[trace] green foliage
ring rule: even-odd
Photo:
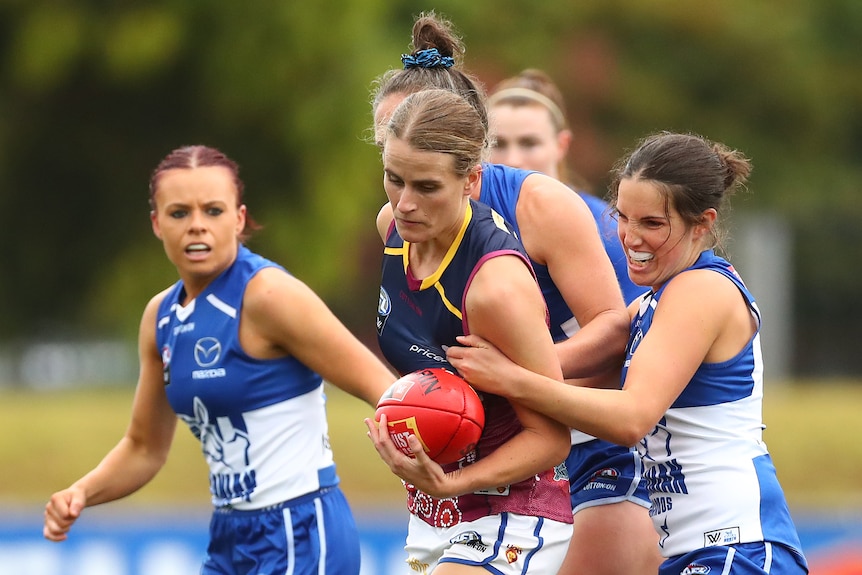
[[[414,16],[432,8],[452,20],[468,45],[465,65],[489,86],[524,67],[544,67],[562,86],[576,137],[572,165],[601,193],[612,162],[645,133],[667,129],[698,132],[745,151],[755,164],[749,195],[737,200],[736,209],[769,210],[788,218],[797,235],[797,300],[822,298],[836,303],[857,286],[843,264],[856,244],[827,229],[850,230],[862,216],[858,195],[862,179],[862,77],[859,73],[862,9],[856,0],[746,2],[742,0],[607,0],[522,2],[517,0],[416,2],[383,0],[249,3],[163,0],[147,3],[43,0],[0,3],[0,241],[5,248],[0,254],[0,339],[23,339],[63,331],[126,336],[136,324],[142,302],[173,276],[169,264],[161,262],[147,222],[146,185],[150,171],[171,148],[201,142],[222,148],[241,164],[250,212],[265,226],[251,244],[308,282],[347,317],[372,304],[378,267],[373,219],[383,199],[377,153],[368,142],[370,82],[388,68],[400,66],[399,55],[407,50]],[[797,315],[800,335],[819,320],[823,309],[805,304]],[[852,310],[832,319],[838,332],[862,317]],[[828,286],[812,278],[829,277]]]

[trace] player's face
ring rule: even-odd
[[[656,290],[674,276],[694,263],[702,250],[700,241],[706,229],[688,226],[661,191],[655,182],[645,180],[626,178],[621,181],[618,189],[617,208],[619,221],[618,228],[619,237],[627,256],[628,273],[632,281],[638,285],[651,287]]]
[[[185,282],[201,288],[223,271],[236,259],[238,247],[238,237],[244,227],[246,210],[245,206],[237,206],[238,193],[231,172],[220,165],[188,169],[172,169],[160,174],[154,196],[155,204],[151,217],[154,232],[162,241],[167,255]]]
[[[413,243],[438,241],[448,246],[454,238],[463,222],[465,205],[471,192],[479,181],[479,173],[476,169],[466,176],[458,175],[454,170],[454,158],[448,154],[417,150],[402,140],[391,135],[386,140],[383,153],[384,186],[393,214],[397,230],[404,240]]]
[[[499,104],[490,110],[490,121],[496,140],[491,152],[491,162],[524,169],[540,171],[554,178],[559,178],[558,165],[567,152],[568,143],[564,134],[556,131],[548,111],[543,105],[524,105],[514,106],[507,104]]]

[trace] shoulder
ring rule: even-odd
[[[680,273],[669,280],[662,291],[660,299],[660,307],[666,309],[672,307],[688,313],[695,309],[702,312],[701,316],[722,316],[735,306],[743,302],[739,289],[731,279],[714,269],[691,269]]]
[[[394,219],[391,203],[387,202],[380,209],[376,218],[376,225],[380,236],[384,243],[389,235]]]
[[[155,349],[156,334],[160,308],[165,299],[177,286],[171,286],[154,295],[148,302],[145,307],[142,316],[139,328],[139,345],[143,347],[151,347]]]
[[[272,307],[285,305],[288,300],[284,300],[307,288],[305,284],[282,268],[275,266],[268,266],[260,269],[249,279],[243,298],[243,307],[250,310],[265,310]]]
[[[501,252],[482,261],[469,286],[468,295],[476,301],[483,301],[497,304],[515,301],[522,297],[526,293],[533,293],[540,295],[528,261],[522,254],[511,252]]]
[[[145,319],[149,317],[155,320],[163,303],[172,292],[178,288],[177,284],[176,284],[164,289],[153,296],[151,298],[146,305],[143,314]]]
[[[544,265],[563,256],[568,260],[576,254],[594,252],[600,255],[604,250],[597,229],[596,220],[582,198],[573,190],[559,181],[541,173],[533,173],[525,180],[517,208],[517,216],[520,224],[521,238],[532,259]]]
[[[530,174],[524,181],[518,204],[519,215],[523,212],[528,215],[537,214],[543,217],[550,216],[591,216],[591,213],[583,198],[576,192],[561,182],[549,176],[538,172]]]

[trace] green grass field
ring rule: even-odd
[[[52,492],[69,484],[95,465],[123,434],[128,421],[133,389],[114,387],[55,392],[0,391],[0,417],[5,429],[0,449],[4,472],[0,474],[0,503],[19,505],[42,504]],[[862,382],[768,384],[764,403],[765,437],[792,508],[846,511],[849,507],[862,508],[862,442]],[[370,407],[334,388],[329,391],[329,414],[331,439],[344,489],[354,506],[401,505],[404,499],[400,483],[382,463],[367,438],[363,419],[373,413]],[[185,427],[180,424],[168,464],[151,484],[129,498],[128,504],[157,505],[208,506],[207,471],[197,443]]]

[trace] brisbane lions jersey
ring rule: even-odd
[[[446,348],[457,344],[455,336],[469,334],[469,319],[464,313],[464,301],[472,280],[482,264],[491,258],[509,255],[518,256],[530,270],[530,264],[519,241],[503,218],[486,205],[470,200],[462,226],[438,269],[426,278],[415,278],[410,271],[410,245],[400,237],[395,226],[391,226],[385,245],[377,321],[378,339],[383,355],[401,375],[423,368],[442,367],[455,371],[446,360]],[[565,523],[572,523],[571,503],[568,493],[568,480],[564,464],[513,485],[492,486],[479,492],[443,500],[432,497],[407,484],[409,511],[429,524],[444,527],[494,514],[508,512],[545,517]],[[460,465],[468,465],[492,452],[523,429],[510,403],[502,397],[481,393],[486,416],[485,428],[474,453],[460,462],[446,467],[447,471]]]

